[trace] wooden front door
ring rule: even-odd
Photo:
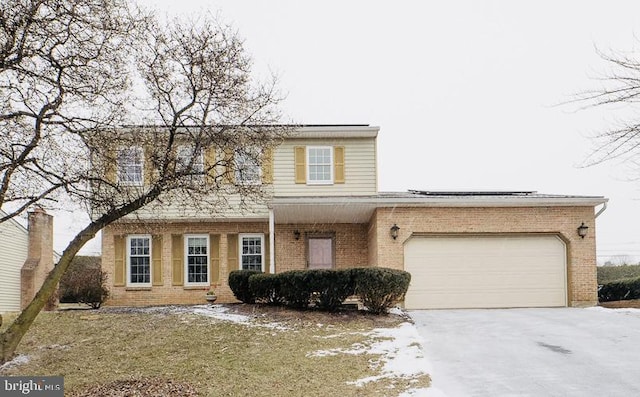
[[[329,237],[310,237],[308,240],[308,265],[309,269],[330,269],[334,267],[333,239]]]

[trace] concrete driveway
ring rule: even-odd
[[[443,310],[409,311],[419,332],[424,339],[425,354],[432,366],[433,385],[429,395],[438,396],[620,396],[640,395],[640,309],[585,309],[563,308],[559,309]]]

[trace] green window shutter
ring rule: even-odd
[[[114,238],[114,257],[115,261],[114,274],[114,286],[125,286],[126,270],[125,268],[126,264],[126,240],[125,236],[117,235]]]
[[[210,261],[211,277],[210,282],[216,283],[220,281],[220,235],[214,234],[210,234]]]
[[[297,184],[306,184],[306,147],[302,146],[298,146],[294,148],[294,152],[295,182]]]
[[[339,184],[345,184],[345,150],[344,146],[334,146],[334,183]]]
[[[227,249],[227,268],[228,272],[239,269],[240,268],[239,264],[238,249],[238,234],[227,234],[227,241],[228,242]]]
[[[152,238],[152,285],[157,286],[163,285],[162,262],[162,235],[153,235]]]
[[[183,264],[184,258],[183,235],[172,235],[172,285],[179,286],[184,284],[184,268]]]

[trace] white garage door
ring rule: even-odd
[[[409,309],[444,308],[489,308],[566,306],[566,261],[565,244],[556,236],[532,236],[414,237],[405,244],[405,270],[411,273],[412,279],[405,301],[405,307]]]

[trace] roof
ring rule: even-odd
[[[582,206],[593,207],[609,201],[602,196],[583,196],[540,194],[533,191],[450,192],[407,191],[409,192],[382,192],[376,195],[362,196],[353,196],[273,197],[272,205],[277,221],[285,223],[293,223],[306,221],[323,222],[346,222],[351,223],[366,222],[377,208],[404,207],[556,207]]]

